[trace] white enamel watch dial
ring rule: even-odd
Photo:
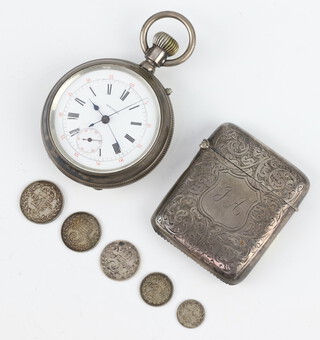
[[[58,81],[50,93],[45,104],[42,117],[42,135],[45,146],[50,157],[58,168],[69,177],[83,184],[96,188],[106,188],[124,185],[135,181],[151,171],[160,161],[166,152],[170,143],[173,131],[173,116],[171,104],[165,89],[153,74],[139,65],[118,59],[101,59],[80,65],[70,71]]]
[[[61,154],[72,163],[86,171],[108,173],[120,170],[129,167],[143,158],[157,138],[161,119],[160,109],[156,95],[150,85],[137,73],[119,66],[110,65],[110,66],[89,67],[75,74],[64,83],[55,96],[50,112],[50,128],[53,139]]]
[[[163,87],[154,74],[156,68],[162,66],[173,66],[182,63],[192,54],[195,44],[195,34],[191,23],[178,12],[166,11],[151,16],[142,27],[140,34],[140,43],[146,59],[139,64],[117,59],[102,59],[90,61],[74,68],[61,78],[51,90],[44,106],[41,126],[43,141],[49,156],[57,167],[66,175],[77,182],[98,189],[121,186],[134,182],[149,173],[162,159],[170,144],[173,131],[173,110],[168,96],[172,91]],[[147,34],[150,27],[154,22],[163,18],[171,18],[179,20],[188,29],[189,43],[185,52],[175,59],[167,60],[178,51],[178,44],[169,34],[162,32],[155,33],[152,47],[148,47]]]

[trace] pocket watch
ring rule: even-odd
[[[82,184],[98,189],[121,186],[134,182],[149,173],[161,160],[169,147],[173,131],[173,112],[169,97],[172,89],[164,88],[154,74],[156,67],[177,65],[185,61],[193,52],[195,45],[195,34],[192,24],[183,16],[177,12],[165,11],[151,16],[142,27],[140,34],[140,43],[146,59],[139,65],[131,62],[117,59],[100,59],[87,62],[76,67],[63,76],[52,89],[47,99],[43,110],[41,126],[44,145],[52,161],[68,177]],[[156,21],[163,18],[171,18],[179,20],[187,30],[190,41],[186,50],[180,57],[170,59],[178,50],[178,42],[165,32],[156,33],[153,39],[153,44],[150,48],[146,40],[150,26]]]

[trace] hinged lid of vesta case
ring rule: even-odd
[[[201,143],[200,150],[190,165],[165,198],[153,216],[152,223],[157,232],[226,283],[235,284],[239,282],[246,276],[299,205],[309,189],[309,181],[303,173],[272,150],[235,125],[227,123],[222,125],[207,139]]]

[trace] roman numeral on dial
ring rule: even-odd
[[[107,94],[110,95],[111,95],[112,91],[112,84],[107,84]]]
[[[84,106],[85,104],[86,103],[82,100],[78,98],[75,98],[75,101],[81,105]]]
[[[119,143],[115,143],[113,144],[112,145],[112,146],[114,150],[115,154],[117,154],[121,153],[121,151]]]
[[[92,88],[90,87],[89,87],[94,96],[96,96],[96,94]]]
[[[68,119],[78,119],[80,115],[81,114],[77,113],[69,112],[68,115]]]
[[[131,136],[127,134],[124,136],[128,141],[130,141],[132,143],[136,140]]]
[[[125,89],[120,97],[121,100],[123,101],[127,98],[130,93],[130,92],[126,90]]]
[[[69,133],[71,136],[72,137],[80,132],[80,128],[79,128],[69,131]]]

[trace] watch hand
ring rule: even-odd
[[[101,122],[101,118],[100,120],[94,123],[92,123],[87,127],[92,127],[100,122]]]
[[[96,141],[101,142],[102,140],[95,139],[88,137],[90,138],[84,138],[81,140],[87,140],[89,142]]]
[[[108,128],[109,126],[110,131],[112,134],[116,142],[117,143],[113,144],[114,150],[117,152],[115,153],[119,153],[121,152],[121,148],[119,143],[110,125],[111,124],[107,124]]]
[[[113,108],[108,104],[105,105],[115,112],[116,110]]]
[[[142,99],[123,108],[117,111],[116,112],[110,105],[106,104],[109,108],[110,107],[114,112],[111,114],[107,116],[110,117],[115,114],[120,112],[146,99],[145,97],[144,99]],[[90,100],[94,106],[94,109],[98,111],[99,111],[99,112],[102,116],[103,118],[104,116],[101,112],[99,106],[95,105],[91,100],[90,98]],[[100,122],[102,121],[100,120],[98,121],[90,124],[89,127],[93,127],[94,125],[99,123]]]
[[[94,110],[97,111],[103,116],[103,115],[100,110],[99,106],[93,103],[91,99],[89,97],[89,99],[93,105]]]
[[[98,121],[90,124],[89,127],[95,126],[93,125],[100,123],[98,122],[102,122],[104,124],[108,124],[110,120],[109,116],[107,115],[102,115],[102,116],[101,120]]]
[[[144,99],[142,99],[125,107],[109,115],[109,117],[126,109],[131,106],[136,104],[146,99],[145,97]]]

